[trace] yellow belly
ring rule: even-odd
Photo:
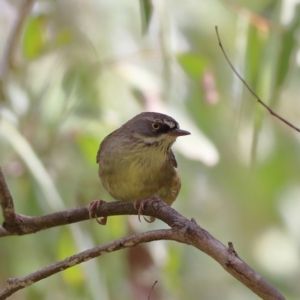
[[[158,159],[154,160],[148,157],[143,157],[139,156],[134,159],[126,160],[124,157],[117,162],[112,163],[106,161],[106,163],[99,164],[99,176],[104,187],[110,194],[115,199],[119,201],[133,201],[151,197],[156,194],[158,197],[169,205],[173,203],[179,192],[181,184],[179,176],[172,164],[172,163],[167,160],[164,162]]]

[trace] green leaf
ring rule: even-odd
[[[22,46],[24,57],[28,59],[33,59],[37,57],[42,54],[46,47],[46,39],[45,35],[46,23],[46,18],[43,16],[37,16],[39,17],[34,17],[29,20],[25,29],[23,41],[23,48]]]
[[[59,259],[63,259],[74,254],[76,247],[74,243],[73,239],[69,232],[66,230],[62,230],[59,238],[57,241],[56,247],[58,256]],[[63,277],[65,281],[74,286],[77,286],[81,284],[84,280],[82,265],[79,265],[75,266],[70,269],[65,270],[62,274]]]
[[[81,135],[77,140],[78,145],[82,153],[91,166],[94,166],[96,162],[96,149],[100,148],[99,147],[99,138],[96,138],[92,136],[85,135]]]
[[[76,91],[76,97],[80,102],[82,109],[86,110],[91,113],[92,106],[95,101],[99,96],[97,85],[97,79],[92,73],[88,64],[87,66],[85,62],[76,64],[78,65],[71,65],[67,71],[64,77],[62,84],[63,89],[68,96],[73,90]]]
[[[256,27],[252,26],[249,27],[248,36],[248,41],[247,48],[248,46],[247,55],[247,75],[246,77],[249,84],[255,89],[257,84],[260,79],[256,74],[260,74],[261,70],[261,66],[263,63],[263,54],[268,40],[266,36],[261,34],[261,32]]]
[[[180,65],[187,74],[190,77],[195,80],[199,80],[202,76],[204,72],[208,67],[208,62],[206,58],[196,54],[192,53],[183,53],[185,54],[180,54],[177,58]]]
[[[71,42],[73,37],[71,31],[67,29],[64,29],[60,31],[55,38],[55,44],[58,46],[63,46]]]
[[[142,33],[145,34],[148,30],[151,18],[153,11],[153,7],[151,1],[152,0],[140,0],[140,8],[142,24]]]
[[[291,58],[293,54],[297,50],[298,46],[298,42],[296,36],[300,26],[300,12],[299,7],[296,11],[295,17],[290,27],[284,33],[282,37],[282,41],[281,46],[282,44],[281,52],[279,56],[278,63],[278,70],[277,74],[276,87],[280,88],[283,84],[290,68]]]

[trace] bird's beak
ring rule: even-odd
[[[179,137],[180,136],[190,135],[190,132],[180,129],[177,128],[170,130],[168,133],[169,136]]]

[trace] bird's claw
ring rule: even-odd
[[[102,217],[100,220],[97,216],[97,213],[96,213],[100,205],[101,205],[107,201],[101,200],[93,200],[95,201],[91,201],[88,207],[89,213],[89,218],[92,219],[94,215],[98,224],[102,225],[106,225],[107,221],[107,217]]]
[[[160,202],[160,200],[157,196],[158,199],[154,198],[148,198],[135,200],[133,205],[136,210],[138,210],[138,219],[141,223],[141,218],[140,218],[143,213],[145,206],[148,202],[157,201],[159,200]],[[150,219],[148,219],[144,216],[143,215],[144,220],[149,223],[153,223],[156,219],[155,217],[150,216]],[[139,205],[139,209],[138,207]]]
[[[143,216],[144,220],[148,223],[153,223],[156,219],[156,218],[152,216],[151,215],[149,220],[144,216]]]

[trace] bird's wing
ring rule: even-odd
[[[109,140],[110,136],[115,135],[116,135],[118,131],[117,130],[113,132],[106,136],[100,144],[99,149],[97,153],[96,159],[96,163],[98,163],[99,165],[101,151],[102,151],[107,143],[109,143]]]
[[[170,150],[171,158],[172,163],[175,168],[179,167],[178,166],[175,156],[172,150]]]
[[[99,149],[97,153],[96,159],[96,163],[99,163],[100,158],[100,154],[101,148],[100,146]]]
[[[103,148],[104,148],[107,141],[107,139],[111,134],[108,135],[108,136],[104,138],[102,142],[100,144],[99,149],[97,153],[96,160],[96,161],[99,165],[100,158],[100,154]]]

